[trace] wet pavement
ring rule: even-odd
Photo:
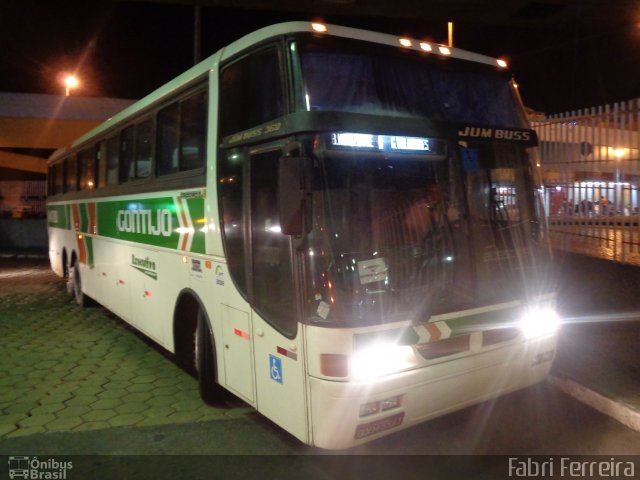
[[[600,225],[592,223],[584,225],[564,224],[556,224],[551,229],[551,240],[553,247],[561,251],[580,254],[597,258],[618,262],[635,266],[640,266],[640,228],[637,223],[633,225],[618,225],[614,224]]]
[[[561,267],[558,288],[558,303],[565,322],[559,337],[558,353],[551,373],[560,380],[566,380],[576,385],[569,385],[568,392],[602,411],[602,405],[620,421],[640,432],[640,294],[640,268],[576,254],[558,254],[558,261]]]

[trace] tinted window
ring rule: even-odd
[[[281,152],[274,151],[251,157],[251,232],[253,267],[253,298],[256,309],[279,330],[288,335],[295,334],[297,325],[293,274],[290,256],[290,237],[281,233],[277,199],[278,177],[278,164]]]
[[[63,189],[64,181],[63,172],[64,174],[62,163],[58,163],[49,167],[48,176],[48,186],[49,188],[48,195],[54,195],[58,194],[63,193]]]
[[[96,155],[97,168],[96,166],[97,183],[96,181],[98,187],[102,187],[106,186],[107,182],[107,171],[106,148],[106,141],[102,140],[99,144],[97,148]]]
[[[94,147],[90,147],[79,152],[78,157],[79,169],[80,173],[79,178],[79,184],[80,190],[91,189],[95,188],[95,165],[94,154],[95,150]]]
[[[54,189],[54,167],[52,166],[48,166],[47,177],[47,195],[53,195],[55,194]]]
[[[180,133],[181,141],[180,170],[189,170],[199,168],[204,166],[207,124],[207,96],[206,92],[201,92],[181,102],[181,124]]]
[[[106,178],[108,185],[114,185],[118,183],[119,151],[120,149],[119,138],[117,134],[107,140],[106,145],[106,165],[107,169]]]
[[[136,125],[136,138],[135,161],[135,174],[133,178],[138,179],[149,177],[151,171],[152,153],[152,120],[148,119],[141,123]]]
[[[179,171],[179,104],[175,103],[163,109],[158,113],[157,120],[157,156],[158,168],[157,166],[158,175],[165,175]]]
[[[238,152],[233,150],[226,153],[221,160],[219,170],[219,185],[221,220],[223,231],[225,254],[230,274],[235,284],[246,298],[248,294],[246,284],[245,257],[244,243],[245,239],[245,227],[243,211],[243,157]]]
[[[65,192],[73,192],[77,190],[77,185],[78,181],[77,174],[77,163],[75,155],[68,158],[64,160],[65,168]]]
[[[135,178],[134,146],[135,130],[135,126],[131,126],[121,131],[120,142],[119,167],[119,178],[121,184]]]
[[[63,193],[64,189],[64,169],[62,163],[59,163],[54,166],[54,190],[56,194]]]
[[[434,62],[433,58],[404,49],[381,47],[372,50],[362,42],[342,41],[335,43],[314,40],[300,45],[300,50],[305,99],[299,106],[307,110],[335,111],[411,117],[423,117],[445,121],[526,128],[527,124],[509,76],[496,72],[495,68],[483,65],[457,62]]]
[[[264,123],[277,117],[283,115],[284,109],[280,54],[278,49],[272,48],[248,56],[223,69],[221,81],[221,113],[220,118],[222,135],[225,136]]]
[[[206,152],[207,110],[207,92],[200,92],[190,97],[166,107],[158,113],[157,142],[158,153],[157,157],[158,165],[157,170],[159,175],[163,175],[200,168],[204,165]]]

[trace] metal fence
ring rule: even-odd
[[[618,262],[640,265],[640,225],[638,221],[640,172],[640,98],[635,100],[543,117],[532,118],[532,124],[540,139],[541,167],[543,173],[545,206],[548,217],[552,242],[558,248],[608,259]]]
[[[44,218],[46,215],[45,203],[46,199],[46,181],[17,181],[0,181],[0,217],[16,218]]]

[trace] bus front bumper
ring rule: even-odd
[[[312,441],[315,446],[327,449],[342,449],[352,447],[428,420],[542,381],[550,370],[556,347],[556,335],[517,343],[464,357],[390,375],[364,382],[339,382],[314,377],[310,378]]]

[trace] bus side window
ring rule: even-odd
[[[119,164],[119,182],[124,183],[135,178],[134,146],[135,130],[135,126],[128,127],[121,132],[120,139]]]
[[[157,174],[161,176],[174,173],[202,168],[205,161],[207,121],[207,92],[202,91],[183,100],[172,104],[159,111],[157,118]]]
[[[47,196],[51,196],[55,195],[55,189],[54,191],[55,185],[54,183],[56,166],[51,164],[48,168],[47,177]]]
[[[63,163],[57,163],[54,167],[54,183],[53,187],[54,187],[55,194],[60,194],[64,192],[64,173]]]
[[[219,116],[221,124],[221,137],[256,126],[283,115],[284,107],[283,83],[280,50],[274,47],[265,49],[241,59],[223,69],[221,76],[221,112]]]
[[[160,176],[177,172],[179,168],[179,128],[178,124],[179,118],[179,103],[174,103],[159,111],[157,118],[157,174]]]
[[[109,185],[114,185],[118,184],[119,174],[118,176],[119,158],[119,136],[117,134],[106,140],[106,183]]]
[[[77,169],[77,160],[75,155],[72,155],[64,160],[65,170],[65,185],[64,192],[73,192],[77,191],[78,180]]]
[[[55,171],[55,165],[49,165],[48,167],[47,178],[47,196],[51,196],[55,195],[54,185]]]
[[[79,186],[80,190],[91,189],[95,188],[95,162],[94,164],[95,147],[92,146],[79,152],[78,156],[79,172]]]
[[[183,171],[201,168],[204,164],[207,124],[207,92],[200,92],[188,98],[181,103],[180,148],[180,170]]]
[[[97,165],[96,169],[97,181],[97,187],[100,188],[107,186],[107,159],[106,155],[107,147],[107,142],[102,139],[96,148],[96,157]]]
[[[136,134],[135,163],[135,173],[133,178],[140,179],[149,177],[151,171],[152,153],[152,138],[153,126],[152,119],[148,119],[136,125],[135,134]]]

